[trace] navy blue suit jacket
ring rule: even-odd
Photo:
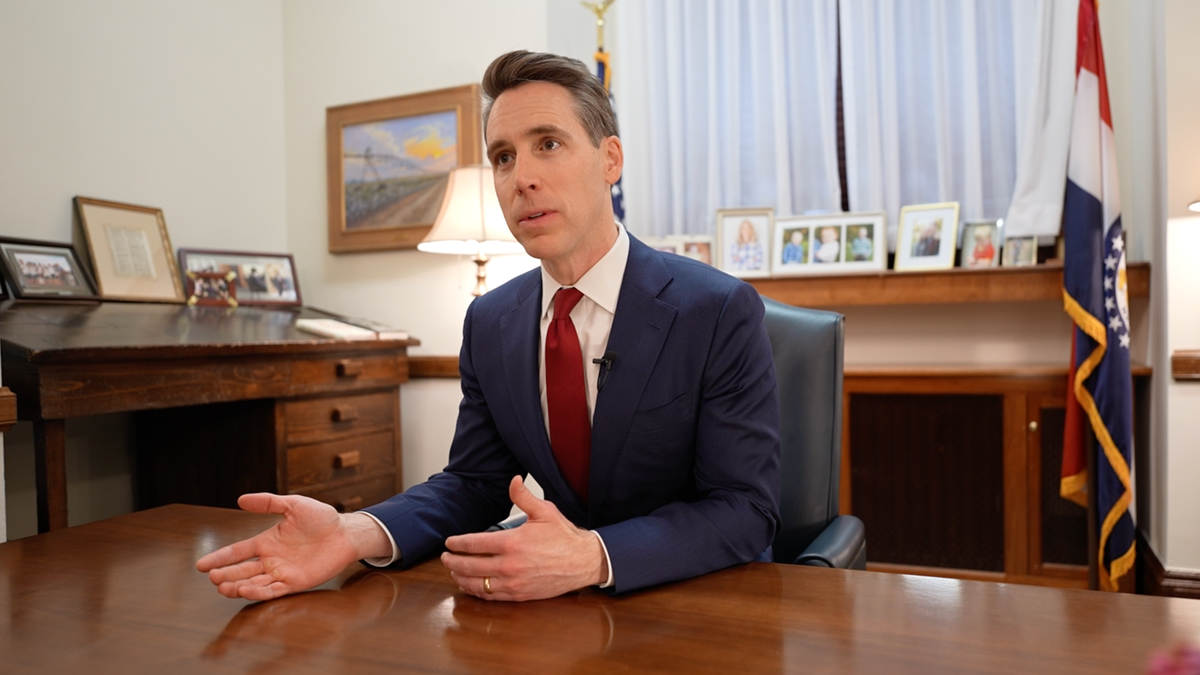
[[[618,355],[594,406],[589,503],[582,503],[558,470],[545,428],[538,382],[541,302],[541,271],[533,270],[473,301],[466,316],[460,362],[463,396],[447,468],[424,483],[367,510],[381,520],[392,534],[408,565],[442,549],[447,536],[484,530],[507,516],[511,508],[507,488],[512,476],[532,474],[561,512],[578,526],[599,531],[609,552],[617,592],[695,576],[754,558],[769,547],[779,528],[779,410],[774,369],[761,299],[751,286],[699,262],[656,251],[630,236],[630,251],[607,348]]]

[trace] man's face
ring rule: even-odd
[[[611,240],[612,216],[610,187],[620,176],[623,158],[619,139],[611,137],[602,140],[599,148],[593,146],[576,113],[570,94],[560,85],[543,82],[530,82],[504,92],[494,101],[487,126],[488,156],[493,168],[497,195],[511,232],[531,256],[552,264],[599,260]]]

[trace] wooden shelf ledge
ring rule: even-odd
[[[1062,300],[1062,267],[1059,263],[1035,266],[980,269],[959,268],[944,270],[913,272],[888,271],[865,274],[806,276],[747,280],[763,295],[787,304],[813,308],[877,305],[936,304]],[[1130,298],[1147,298],[1150,292],[1150,263],[1131,263],[1127,269]]]
[[[1171,359],[1172,376],[1175,381],[1193,381],[1200,380],[1200,350],[1181,350],[1173,352]]]

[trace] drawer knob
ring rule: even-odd
[[[1028,425],[1029,432],[1037,432],[1039,427],[1037,421],[1030,421]]]
[[[331,415],[333,422],[350,422],[358,419],[359,415],[357,410],[354,406],[346,405],[340,405],[333,408]]]
[[[360,452],[356,450],[337,453],[334,457],[334,469],[340,469],[349,468],[358,466],[361,461]]]
[[[337,373],[338,377],[354,377],[360,375],[363,371],[363,361],[347,359],[338,362],[337,367]]]
[[[346,513],[358,510],[362,507],[363,499],[359,496],[353,496],[339,501],[335,506],[339,512]]]

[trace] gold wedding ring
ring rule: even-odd
[[[490,577],[485,576],[483,581],[483,585],[485,593],[490,594],[493,592],[491,586]]]

